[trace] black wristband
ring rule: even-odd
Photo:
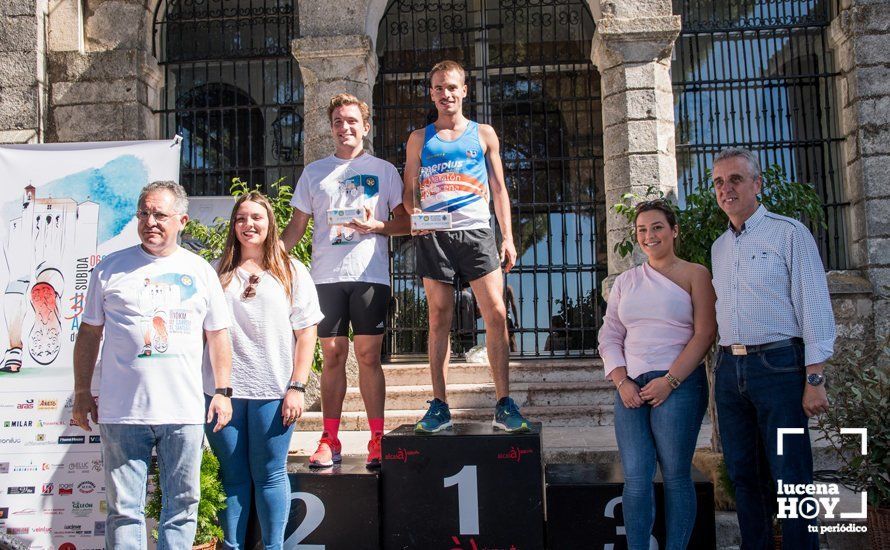
[[[233,394],[233,389],[230,387],[226,387],[224,388],[216,388],[215,391],[215,395],[222,395],[226,397],[230,397],[231,398]]]
[[[306,387],[304,383],[293,381],[288,384],[287,391],[294,390],[302,393],[306,393]]]

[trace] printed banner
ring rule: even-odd
[[[180,147],[178,140],[155,141],[26,145],[0,145],[0,291],[0,421],[0,531],[19,537],[35,549],[85,550],[104,547],[106,502],[104,475],[98,426],[91,433],[72,425],[73,387],[72,354],[91,270],[106,254],[138,243],[136,212],[138,195],[142,187],[153,180],[179,180]]]

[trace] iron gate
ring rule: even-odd
[[[293,187],[302,169],[303,117],[303,89],[296,62],[290,52],[290,42],[298,33],[296,0],[161,0],[154,13],[154,54],[166,72],[161,101],[162,136],[183,136],[181,182],[190,195],[227,195],[233,176],[268,190],[268,184],[282,178]]]
[[[836,125],[834,91],[836,73],[827,43],[827,28],[836,13],[836,7],[831,0],[674,0],[673,11],[682,16],[683,27],[675,47],[675,58],[672,65],[677,127],[677,160],[681,195],[707,180],[706,171],[718,151],[729,146],[744,146],[758,152],[764,165],[780,164],[790,179],[814,185],[823,202],[827,228],[812,228],[827,269],[846,269],[845,222],[846,203],[842,191],[842,167],[839,148],[843,139]]]
[[[405,159],[405,143],[409,132],[435,120],[435,109],[430,101],[427,73],[435,63],[444,59],[458,60],[466,67],[469,95],[464,104],[466,117],[493,125],[501,140],[507,187],[512,205],[513,231],[519,258],[513,270],[506,276],[506,298],[511,336],[511,353],[522,356],[561,355],[594,355],[603,306],[598,288],[606,273],[600,79],[589,58],[594,22],[584,0],[396,0],[389,3],[378,33],[379,72],[374,90],[376,154],[401,167]],[[410,238],[393,239],[392,257],[394,306],[387,341],[388,354],[426,353],[427,315],[422,283],[416,278]],[[453,347],[458,352],[485,341],[481,322],[469,289],[457,292]]]

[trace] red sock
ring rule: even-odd
[[[368,421],[370,429],[372,435],[380,433],[381,435],[384,430],[384,418],[369,418]]]
[[[328,433],[328,437],[335,441],[338,441],[338,434],[340,422],[340,418],[323,418],[323,426],[324,432]]]

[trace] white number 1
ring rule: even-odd
[[[459,524],[460,535],[479,535],[479,527],[478,493],[477,476],[477,467],[473,465],[466,465],[457,474],[443,479],[444,487],[458,486]]]

